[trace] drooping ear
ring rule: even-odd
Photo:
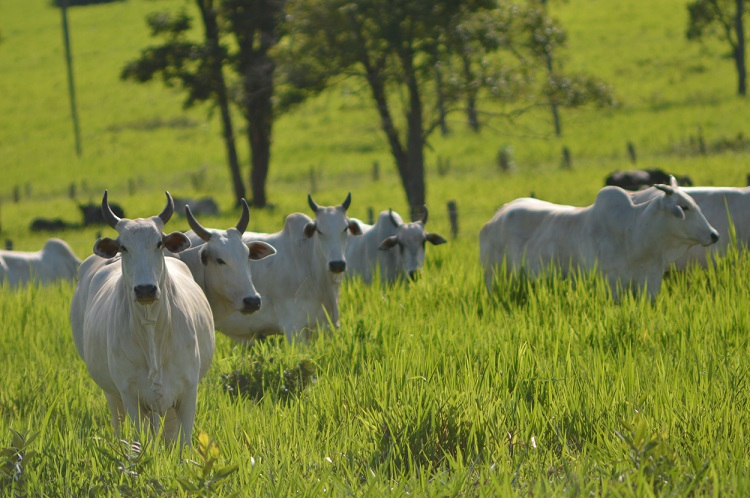
[[[398,242],[398,239],[396,235],[389,237],[385,239],[380,243],[379,248],[381,250],[388,250],[395,246]]]
[[[434,233],[426,233],[425,235],[425,239],[429,242],[434,245],[438,245],[443,244],[447,242],[447,240],[438,234]]]
[[[349,232],[353,235],[357,236],[362,235],[362,233],[360,225],[356,221],[349,219],[348,222],[348,226]]]
[[[677,181],[674,175],[670,175],[669,180],[669,185],[674,188],[676,188],[679,186]]]
[[[675,204],[671,204],[671,206],[668,206],[668,210],[677,218],[683,220],[681,219],[685,219],[685,214],[683,210],[677,205]]]
[[[271,256],[275,255],[277,252],[275,248],[269,244],[261,241],[254,241],[247,244],[248,248],[250,252],[249,257],[250,260],[261,260]]]
[[[207,266],[208,260],[208,249],[206,245],[204,245],[199,251],[201,263],[205,266]]]
[[[95,254],[103,258],[107,259],[111,259],[118,253],[120,249],[120,245],[119,241],[109,238],[99,238],[95,243],[93,249]]]
[[[315,222],[310,222],[305,225],[303,232],[307,238],[311,238],[314,234],[316,230],[316,226]]]
[[[165,246],[170,252],[174,253],[178,253],[190,248],[191,244],[190,240],[181,232],[173,232],[167,235],[162,235],[162,240]]]

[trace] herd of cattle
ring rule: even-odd
[[[214,352],[215,329],[244,344],[270,334],[284,334],[289,341],[307,339],[307,332],[318,326],[338,326],[340,285],[344,275],[357,275],[370,284],[377,270],[383,283],[416,278],[424,262],[426,243],[442,244],[447,241],[438,234],[426,232],[427,209],[417,222],[405,223],[393,210],[383,211],[373,226],[347,216],[351,195],[338,206],[319,206],[308,196],[312,218],[302,213],[290,214],[279,232],[271,234],[246,232],[251,214],[245,202],[237,225],[224,230],[206,228],[197,221],[190,205],[183,207],[191,232],[162,232],[176,208],[168,192],[166,208],[156,217],[131,219],[120,216],[110,207],[106,190],[100,208],[104,222],[117,231],[117,238],[98,238],[93,254],[81,263],[63,240],[50,239],[39,253],[0,251],[0,277],[14,286],[31,280],[78,279],[69,314],[76,348],[95,382],[104,390],[116,431],[125,416],[157,428],[163,422],[166,438],[183,443],[192,430],[198,382],[206,373]],[[679,187],[673,176],[665,183],[630,193],[614,185],[602,188],[591,206],[581,208],[558,205],[532,198],[517,199],[502,206],[480,232],[480,256],[488,289],[492,291],[499,266],[508,265],[514,272],[523,268],[532,278],[553,263],[565,273],[571,268],[595,268],[607,279],[615,299],[624,287],[657,295],[663,274],[673,262],[680,269],[694,262],[705,266],[711,261],[707,251],[722,255],[729,245],[730,218],[735,225],[737,242],[750,243],[750,188]]]

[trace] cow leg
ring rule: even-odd
[[[137,395],[123,393],[122,400],[126,413],[134,422],[136,430],[139,434],[142,429],[143,425],[143,419],[147,418],[140,405],[139,399]]]
[[[104,392],[111,412],[112,422],[116,435],[120,436],[121,426],[125,416],[125,409],[122,400],[119,395]]]
[[[171,436],[176,438],[179,433],[180,445],[181,448],[186,445],[191,446],[192,433],[196,409],[197,395],[197,384],[187,390],[175,408],[176,415],[179,422],[178,433]]]

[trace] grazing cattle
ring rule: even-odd
[[[391,210],[381,212],[375,224],[369,225],[353,218],[359,225],[363,236],[352,239],[347,249],[348,276],[360,275],[365,283],[371,283],[374,269],[379,265],[382,283],[392,283],[402,276],[412,280],[416,279],[424,263],[426,241],[436,246],[448,241],[438,234],[424,232],[428,216],[428,211],[425,205],[422,220],[405,224],[399,215]]]
[[[87,204],[79,204],[78,206],[82,214],[82,220],[83,226],[96,225],[98,224],[103,225],[107,223],[102,213],[101,206],[93,203]],[[113,213],[119,218],[124,218],[124,211],[118,204],[112,203],[110,207]]]
[[[204,197],[200,199],[182,198],[175,198],[174,200],[176,212],[179,214],[184,212],[185,206],[189,205],[192,213],[196,216],[218,216],[220,213],[219,206],[213,198],[209,197]]]
[[[60,231],[71,228],[76,228],[76,225],[67,222],[59,218],[52,219],[40,218],[34,218],[30,224],[30,230],[35,232],[46,231]]]
[[[503,206],[480,231],[480,255],[485,274],[486,286],[491,290],[496,267],[504,262],[513,272],[523,267],[532,277],[538,274],[551,263],[562,266],[563,275],[572,267],[588,270],[596,267],[606,278],[616,299],[618,282],[639,291],[646,290],[651,299],[659,292],[663,273],[669,263],[683,255],[690,246],[697,244],[707,246],[717,241],[720,235],[708,222],[695,202],[679,188],[658,184],[654,189],[659,193],[648,201],[635,205],[626,191],[616,187],[605,187],[599,192],[593,205],[583,208],[558,205],[530,198],[517,199]]]
[[[55,238],[50,238],[40,251],[32,252],[10,251],[0,250],[0,257],[4,262],[4,269],[0,270],[0,274],[4,272],[6,278],[11,286],[23,285],[31,281],[35,281],[43,283],[59,280],[74,281],[79,266],[81,262],[76,256],[65,241]]]
[[[258,241],[243,242],[242,237],[250,220],[250,212],[247,203],[242,199],[242,214],[239,221],[235,227],[224,230],[207,229],[200,225],[193,215],[189,206],[185,206],[185,214],[192,230],[186,234],[194,246],[175,255],[189,267],[195,281],[205,293],[211,307],[215,324],[234,311],[246,314],[253,313],[261,308],[261,297],[255,289],[251,276],[249,260],[257,261],[276,254],[275,249],[267,243]]]
[[[165,235],[162,229],[173,213],[173,200],[167,192],[167,205],[159,215],[145,219],[120,219],[109,209],[106,190],[102,202],[103,217],[118,233],[117,239],[99,238],[94,245],[94,254],[82,263],[79,273],[79,282],[72,300],[70,317],[75,344],[94,381],[104,390],[116,432],[126,414],[134,420],[138,429],[147,420],[156,431],[164,415],[164,433],[169,442],[179,438],[181,445],[190,442],[195,413],[198,381],[207,373],[214,351],[214,326],[210,306],[199,286],[195,283],[187,266],[177,258],[164,258],[163,248],[176,253],[191,247],[189,239],[179,231]]]
[[[634,191],[649,187],[658,184],[668,184],[672,175],[660,169],[648,169],[644,170],[619,170],[612,173],[605,179],[605,185],[610,186],[616,186],[627,190]],[[691,179],[687,176],[677,177],[678,185],[688,186],[693,184]]]
[[[263,260],[249,262],[257,289],[263,299],[263,307],[252,315],[235,312],[216,324],[218,330],[241,342],[249,342],[255,338],[275,334],[284,334],[290,343],[297,338],[307,341],[307,330],[313,328],[318,324],[325,326],[329,321],[337,327],[339,319],[338,304],[341,280],[347,267],[346,250],[350,235],[361,235],[359,225],[347,218],[346,213],[351,201],[350,193],[341,205],[329,207],[318,206],[308,194],[308,202],[315,216],[314,220],[299,212],[287,216],[283,229],[275,234],[245,233],[242,238],[247,243],[258,241],[266,242],[276,249],[278,255]]]
[[[725,255],[728,248],[732,241],[730,234],[730,217],[735,229],[736,243],[741,247],[750,245],[750,187],[741,188],[727,187],[689,187],[682,189],[686,194],[690,195],[699,206],[704,215],[709,222],[720,234],[719,242],[709,247],[695,246],[691,248],[681,257],[675,261],[676,268],[681,270],[693,263],[706,267],[711,259],[709,253],[713,257]],[[648,201],[655,194],[651,189],[631,194],[635,203]]]

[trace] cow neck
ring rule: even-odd
[[[314,258],[309,257],[315,252],[312,239],[303,239],[301,243],[297,245],[297,254],[296,261],[305,261],[304,276],[297,290],[296,295],[310,295],[320,299],[325,310],[330,316],[333,323],[338,323],[338,304],[340,292],[340,286],[343,279],[343,275],[337,279],[333,279],[323,265],[315,264]]]
[[[634,225],[639,233],[640,237],[628,237],[629,254],[637,255],[635,259],[644,262],[651,262],[658,255],[658,264],[667,265],[681,256],[687,250],[687,246],[679,241],[675,242],[671,236],[664,237],[664,228],[653,222],[663,217],[672,215],[662,210],[659,204],[662,196],[656,196],[649,202],[642,204],[635,205],[636,211]],[[655,251],[646,244],[633,244],[629,241],[640,241],[638,240],[660,241],[659,251]]]

